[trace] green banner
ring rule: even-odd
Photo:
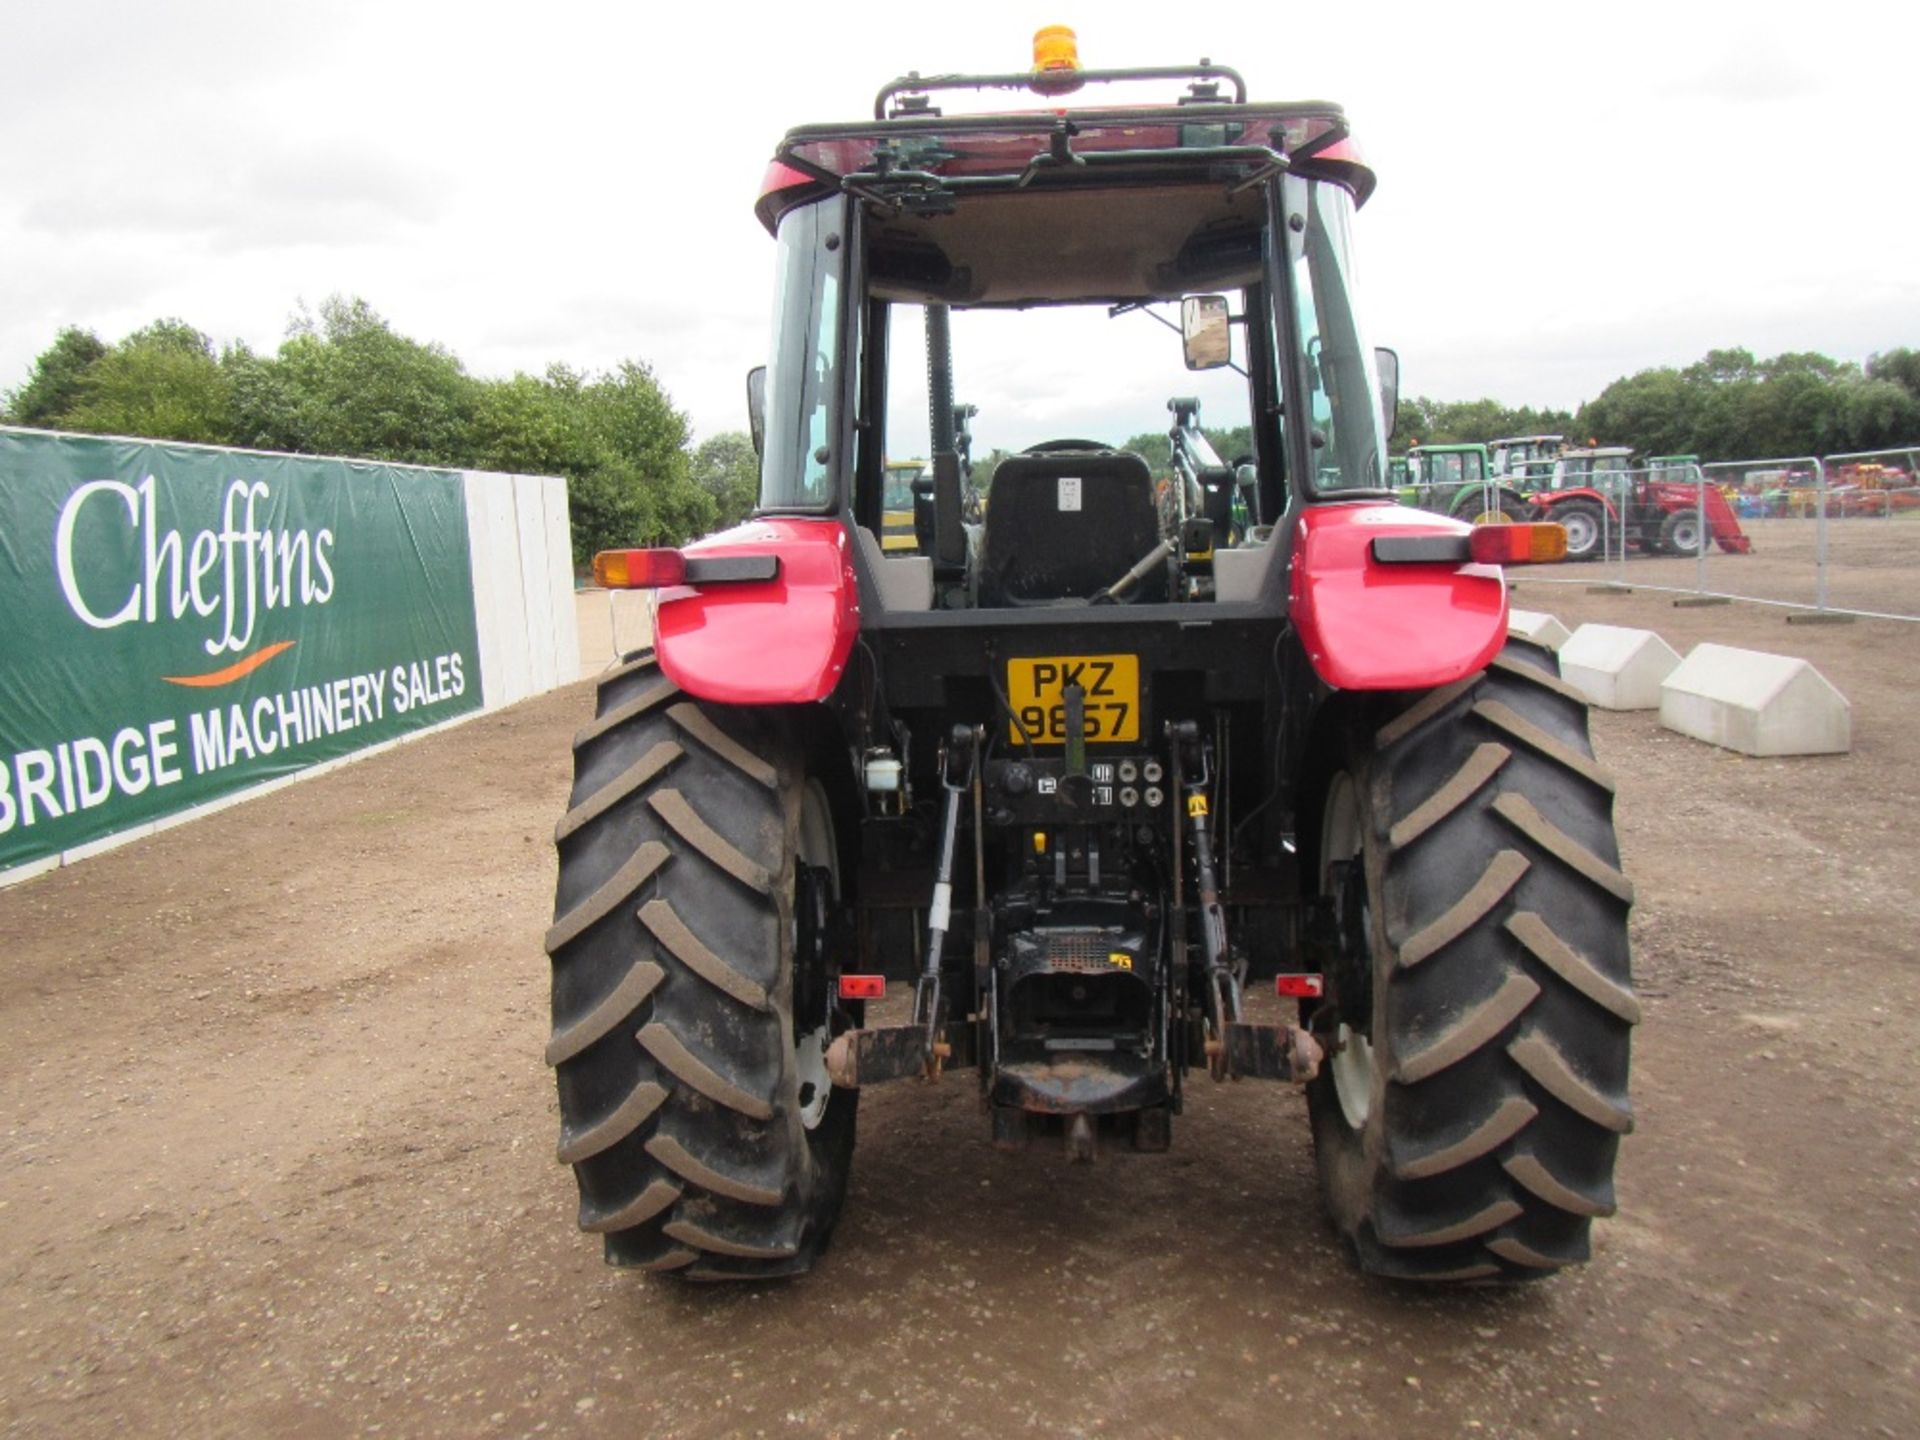
[[[0,430],[0,869],[34,860],[479,708],[481,689],[462,476],[449,472],[132,441]]]

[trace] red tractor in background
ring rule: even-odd
[[[596,715],[577,733],[548,950],[562,1159],[610,1262],[695,1279],[760,1279],[806,1271],[826,1247],[846,1191],[861,1089],[972,1070],[997,1145],[1167,1150],[1195,1077],[1304,1084],[1323,1196],[1335,1226],[1368,1272],[1439,1283],[1530,1280],[1588,1258],[1591,1221],[1612,1212],[1636,1003],[1610,778],[1592,757],[1586,707],[1546,649],[1510,639],[1503,562],[1558,558],[1558,525],[1475,525],[1397,505],[1387,480],[1398,362],[1364,343],[1349,284],[1354,217],[1375,186],[1336,105],[1251,103],[1238,73],[1217,65],[1086,72],[1061,30],[1038,35],[1031,72],[894,80],[865,120],[794,128],[778,145],[756,209],[777,244],[771,361],[747,387],[763,469],[755,518],[681,549],[604,552],[600,582],[657,591],[655,643],[600,679]],[[913,554],[884,548],[888,455],[931,456]],[[961,360],[983,443],[1003,451],[985,508],[970,508],[952,397]],[[1180,465],[1164,507],[1145,460],[1103,438],[1138,434],[1169,392]],[[948,116],[956,91],[1037,91],[1045,109]],[[1217,425],[1249,428],[1250,455],[1231,467],[1195,440],[1202,403]],[[1065,108],[1081,87],[1170,83],[1168,99]],[[982,1206],[982,1234],[1005,1233],[1023,1218]],[[1178,346],[1132,318],[1164,306]],[[1209,1224],[1200,1202],[1167,1226]]]
[[[1536,517],[1556,521],[1567,530],[1567,559],[1586,560],[1621,554],[1626,544],[1651,554],[1686,555],[1698,554],[1709,538],[1728,553],[1749,554],[1752,545],[1722,493],[1713,485],[1696,486],[1693,457],[1665,457],[1637,470],[1627,447],[1591,447],[1562,450],[1531,497]]]

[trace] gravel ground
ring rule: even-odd
[[[1646,1021],[1635,1048],[1638,1130],[1623,1150],[1620,1217],[1597,1226],[1594,1264],[1525,1291],[1433,1296],[1354,1274],[1320,1216],[1302,1101],[1277,1087],[1197,1085],[1165,1157],[1109,1151],[1092,1167],[992,1151],[967,1076],[869,1093],[846,1214],[827,1262],[806,1281],[768,1289],[692,1289],[607,1270],[573,1223],[573,1182],[552,1157],[558,1121],[543,1049],[553,823],[565,801],[569,738],[591,706],[578,685],[0,893],[0,1116],[0,1432],[11,1435],[1005,1435],[1912,1435],[1920,1432],[1920,1264],[1915,923],[1920,903],[1920,741],[1911,717],[1920,627],[1883,622],[1811,628],[1755,605],[1676,610],[1666,595],[1600,595],[1525,577],[1519,605],[1657,629],[1680,650],[1703,638],[1808,656],[1853,699],[1857,749],[1850,757],[1755,762],[1667,734],[1650,715],[1598,715],[1596,744],[1616,775]]]

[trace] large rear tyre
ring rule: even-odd
[[[1568,541],[1566,559],[1570,561],[1586,561],[1601,558],[1605,516],[1601,506],[1592,500],[1577,499],[1563,502],[1553,507],[1547,518],[1559,523],[1566,529]]]
[[[553,924],[545,940],[552,963],[553,1032],[545,1057],[556,1069],[562,1125],[558,1157],[575,1169],[582,1229],[603,1234],[608,1262],[701,1279],[760,1278],[804,1273],[827,1242],[844,1197],[854,1136],[855,1093],[827,1083],[823,1050],[836,1023],[825,933],[838,892],[838,860],[830,805],[818,782],[806,779],[799,750],[772,715],[690,701],[642,651],[600,682],[596,719],[574,739],[575,778],[567,812],[555,829],[560,862]]]
[[[1484,674],[1422,696],[1356,745],[1327,790],[1318,851],[1321,892],[1332,900],[1340,940],[1327,974],[1336,1046],[1308,1097],[1325,1203],[1364,1270],[1388,1277],[1437,1281],[1527,1281],[1588,1258],[1591,1219],[1614,1212],[1613,1167],[1620,1137],[1633,1127],[1627,1092],[1630,1029],[1641,1013],[1630,987],[1627,918],[1633,890],[1620,869],[1611,815],[1613,785],[1591,756],[1584,701],[1559,680],[1551,652],[1513,640]]]

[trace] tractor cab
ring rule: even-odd
[[[1487,447],[1479,444],[1452,444],[1448,445],[1414,445],[1406,452],[1416,485],[1427,486],[1473,484],[1485,481],[1492,473]]]
[[[1245,104],[1239,78],[1217,66],[1154,73],[1186,85],[1173,106],[947,117],[956,82],[910,79],[884,89],[869,122],[796,128],[778,147],[758,211],[779,242],[779,306],[764,399],[763,514],[844,514],[868,559],[889,511],[885,455],[929,454],[928,505],[912,555],[883,542],[868,581],[885,609],[930,612],[1256,602],[1281,581],[1286,536],[1276,522],[1310,498],[1385,492],[1392,398],[1347,293],[1353,215],[1373,186],[1335,106]],[[973,449],[1005,456],[993,471],[993,505],[976,517],[949,414],[956,390],[978,401]]]
[[[1685,454],[1679,455],[1648,457],[1645,462],[1648,480],[1657,483],[1693,483],[1696,469],[1700,463],[1699,455]]]
[[[1549,482],[1542,488],[1553,491],[1591,489],[1615,501],[1631,488],[1634,470],[1632,452],[1629,447],[1610,446],[1565,449],[1554,462]]]
[[[1544,434],[1498,438],[1490,442],[1489,449],[1493,473],[1507,483],[1523,491],[1539,488],[1552,471],[1552,464],[1566,449],[1565,436]]]
[[[1529,512],[1525,495],[1495,477],[1487,445],[1473,444],[1412,445],[1406,454],[1412,483],[1398,492],[1403,503],[1480,523],[1507,523],[1526,519]]]

